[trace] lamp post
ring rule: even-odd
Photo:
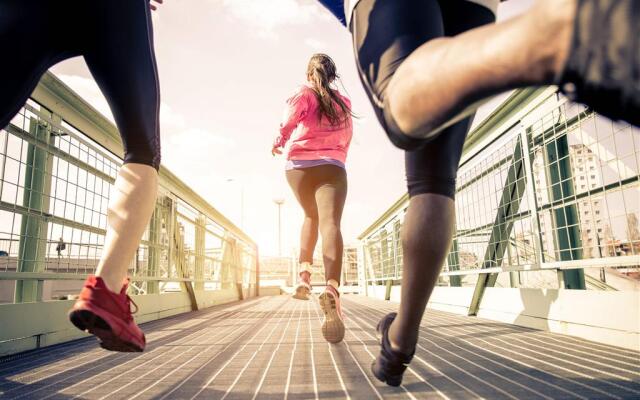
[[[278,255],[282,257],[282,252],[281,221],[281,207],[284,203],[284,198],[276,198],[272,201],[278,206]]]

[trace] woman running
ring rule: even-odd
[[[381,340],[381,350],[371,368],[375,376],[390,385],[399,386],[405,371],[414,354],[423,313],[451,244],[455,219],[455,181],[463,145],[478,102],[507,90],[525,86],[557,84],[571,99],[585,103],[606,116],[639,125],[640,119],[640,28],[640,8],[637,0],[538,0],[530,10],[522,15],[494,25],[498,0],[319,0],[350,30],[360,78],[380,123],[393,144],[405,150],[407,184],[410,200],[402,230],[403,274],[399,312],[386,315],[380,322],[377,329]]]
[[[319,230],[322,237],[322,249],[327,287],[318,299],[325,316],[321,332],[327,341],[337,343],[343,339],[345,331],[340,308],[339,287],[342,267],[343,241],[340,229],[340,223],[347,192],[347,182],[345,162],[352,135],[352,118],[350,100],[331,85],[338,77],[335,64],[331,58],[324,54],[315,54],[310,59],[307,70],[307,85],[302,86],[287,102],[285,117],[280,127],[280,133],[272,146],[272,155],[281,154],[281,149],[291,137],[291,144],[287,153],[286,178],[305,214],[301,232],[299,261],[300,265],[299,284],[293,297],[307,301],[311,292],[310,271]]]
[[[63,0],[59,1],[39,0],[2,0],[0,4],[0,53],[6,57],[0,64],[0,128],[4,128],[25,103],[46,70],[60,61],[82,55],[108,102],[121,135],[125,151],[124,164],[118,172],[108,210],[108,225],[101,257],[95,275],[88,277],[78,299],[69,314],[70,321],[81,330],[90,332],[99,338],[104,349],[116,351],[143,351],[146,343],[144,334],[132,319],[131,300],[127,294],[127,270],[155,206],[160,159],[159,112],[160,96],[154,48],[149,0],[120,0],[98,1]]]

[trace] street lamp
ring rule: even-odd
[[[272,201],[278,206],[278,255],[282,257],[282,246],[281,227],[281,207],[284,203],[285,202],[284,198],[276,198]]]

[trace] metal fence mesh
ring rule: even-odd
[[[68,123],[61,116],[53,114],[34,101],[30,99],[6,128],[0,131],[0,274],[30,272],[86,275],[94,271],[100,258],[107,225],[107,209],[114,182],[121,160]],[[156,209],[139,248],[129,267],[133,291],[141,293],[181,290],[179,283],[165,281],[171,278],[187,278],[199,280],[203,289],[212,290],[239,284],[245,287],[256,284],[256,251],[254,245],[244,242],[200,210],[170,191],[161,179]],[[74,291],[70,286],[81,286],[81,282],[49,281],[42,299],[52,299]],[[1,279],[0,284],[0,302],[11,302],[19,298],[21,280]],[[147,278],[167,278],[159,282]]]
[[[634,288],[633,279],[638,279],[637,257],[640,253],[640,185],[639,181],[640,149],[640,130],[627,124],[613,122],[588,110],[584,106],[564,101],[555,95],[548,98],[522,118],[522,122],[494,135],[490,143],[464,161],[458,173],[456,195],[456,232],[439,285],[470,286],[476,283],[478,269],[500,267],[496,286],[558,287],[557,270],[587,260],[592,267],[584,270],[586,286],[592,289],[614,289],[607,280],[618,280],[616,289]],[[365,269],[368,281],[400,279],[402,275],[402,252],[399,235],[406,205],[378,227],[364,239]],[[632,280],[625,287],[623,280]]]

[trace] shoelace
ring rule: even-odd
[[[328,286],[326,290],[329,293],[334,296],[337,311],[340,316],[340,318],[344,320],[345,318],[344,313],[343,315],[342,310],[339,302],[340,294],[334,287],[330,286]]]
[[[138,305],[137,305],[129,295],[126,295],[126,307],[129,312],[127,316],[127,320],[129,321],[133,320],[133,314],[137,313],[139,309]],[[131,311],[131,303],[135,307],[135,311]]]

